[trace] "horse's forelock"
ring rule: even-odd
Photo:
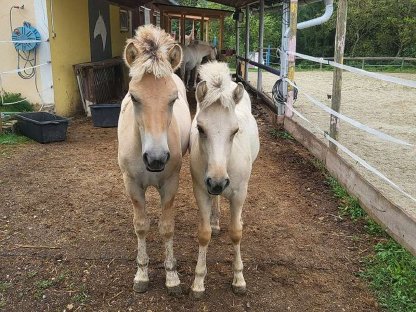
[[[208,107],[215,103],[219,103],[223,106],[229,108],[233,108],[235,104],[232,97],[231,78],[229,69],[227,64],[222,62],[212,61],[214,62],[209,62],[201,66],[199,71],[201,78],[201,80],[206,81],[207,89],[206,95],[203,100],[200,104],[201,109]]]
[[[130,76],[140,80],[145,73],[153,74],[157,78],[169,76],[173,73],[173,70],[168,55],[169,50],[174,44],[173,38],[163,30],[152,25],[145,25],[147,26],[142,26],[137,29],[133,42],[138,51],[138,56],[130,68]]]

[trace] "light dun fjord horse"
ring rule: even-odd
[[[253,163],[257,156],[259,149],[259,141],[257,124],[251,113],[251,102],[248,94],[244,89],[241,83],[237,84],[231,81],[230,73],[226,64],[214,61],[201,66],[200,71],[201,81],[196,88],[197,112],[192,125],[190,143],[190,159],[194,193],[200,213],[200,221],[198,229],[199,245],[199,254],[195,272],[195,278],[191,290],[194,297],[201,297],[205,291],[204,284],[204,279],[207,273],[206,262],[207,247],[211,237],[212,229],[219,231],[219,214],[218,195],[222,195],[230,201],[231,223],[229,227],[229,232],[234,248],[233,270],[234,274],[232,285],[234,293],[245,293],[246,285],[242,272],[243,268],[240,251],[240,243],[242,235],[242,223],[241,219],[242,209],[247,193],[247,189]]]
[[[156,187],[160,194],[162,211],[159,223],[159,230],[164,240],[166,252],[166,259],[164,263],[166,272],[166,284],[169,293],[176,294],[180,292],[180,282],[176,269],[176,262],[173,252],[174,219],[175,211],[173,204],[174,198],[177,191],[182,158],[188,147],[191,121],[185,88],[180,78],[173,73],[181,63],[182,53],[181,47],[174,43],[173,39],[162,30],[153,26],[144,26],[137,29],[135,37],[127,41],[124,56],[126,63],[130,68],[131,81],[129,85],[129,91],[123,100],[118,127],[118,137],[119,143],[118,158],[123,177],[126,190],[133,204],[134,220],[134,226],[138,241],[138,253],[137,257],[138,269],[134,279],[134,291],[143,292],[147,290],[149,280],[148,275],[148,256],[146,252],[146,236],[148,232],[150,223],[145,211],[145,190],[150,186]]]
[[[183,61],[181,67],[181,78],[187,87],[192,71],[193,75],[193,81],[190,87],[193,88],[196,84],[198,71],[202,61],[204,57],[208,57],[208,60],[216,60],[217,52],[216,48],[204,42],[195,41],[197,42],[192,42],[188,45],[183,47]]]

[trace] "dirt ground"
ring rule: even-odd
[[[12,147],[0,146],[0,310],[9,311],[163,311],[380,311],[367,285],[357,276],[362,267],[362,260],[372,249],[372,238],[363,233],[360,226],[338,216],[337,207],[339,203],[333,196],[322,173],[313,165],[313,159],[303,147],[291,140],[275,138],[269,133],[271,128],[262,109],[256,106],[255,111],[260,128],[261,150],[254,167],[243,215],[244,224],[242,254],[248,291],[245,296],[234,296],[230,286],[232,279],[232,246],[226,230],[229,217],[224,200],[220,235],[212,239],[208,253],[208,274],[206,280],[206,297],[199,301],[190,300],[186,293],[191,285],[197,257],[197,210],[191,188],[188,156],[184,160],[179,191],[175,203],[178,210],[176,221],[175,249],[184,295],[178,298],[168,297],[164,285],[164,252],[156,224],[160,213],[156,192],[152,190],[148,195],[151,230],[148,237],[150,288],[146,294],[135,294],[132,288],[135,271],[136,239],[133,229],[130,203],[126,196],[116,159],[117,150],[116,129],[93,128],[90,120],[79,118],[71,121],[67,142],[44,145],[34,143]]]
[[[344,72],[343,79],[341,113],[359,121],[364,124],[413,144],[413,149],[381,140],[342,121],[340,125],[340,142],[349,149],[376,168],[411,195],[416,198],[416,185],[415,181],[416,163],[416,89]],[[301,89],[331,107],[331,101],[327,96],[332,94],[332,83],[333,75],[332,71],[309,71],[295,73],[295,81]],[[416,203],[407,198],[379,178],[357,164],[348,155],[341,153],[343,157],[353,165],[388,198],[416,217]],[[329,115],[312,104],[300,91],[299,95],[295,108],[324,131],[329,131]],[[277,77],[269,73],[263,73],[263,83],[265,92],[270,92]],[[402,73],[387,73],[390,75],[410,80],[416,80],[416,74]],[[302,124],[316,134],[318,132],[301,119],[294,117]],[[250,72],[251,83],[256,83],[257,77],[255,72]],[[318,137],[326,141],[320,133]]]

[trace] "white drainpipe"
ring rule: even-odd
[[[323,15],[317,18],[307,21],[302,22],[297,24],[297,30],[309,28],[315,26],[320,25],[328,21],[332,15],[333,13],[334,8],[333,4],[333,0],[323,0],[325,4],[325,11]],[[285,34],[286,36],[290,33],[290,28],[288,28]]]

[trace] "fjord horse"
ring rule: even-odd
[[[130,77],[129,90],[122,103],[118,126],[118,160],[127,193],[133,205],[133,222],[138,241],[138,251],[137,258],[138,268],[134,280],[134,290],[138,292],[146,292],[149,283],[148,270],[149,259],[146,250],[146,236],[149,230],[150,223],[146,213],[145,200],[146,189],[151,185],[157,189],[161,198],[161,216],[159,222],[159,231],[164,241],[166,256],[164,264],[166,272],[166,286],[170,294],[180,294],[180,282],[176,269],[176,260],[173,253],[173,242],[175,209],[173,205],[174,197],[177,192],[182,159],[188,148],[191,119],[184,84],[174,72],[181,64],[182,50],[166,32],[151,25],[146,25],[138,28],[134,37],[128,40],[124,53],[124,58],[129,70]]]
[[[242,210],[246,195],[253,162],[256,158],[259,150],[259,138],[257,124],[251,112],[251,99],[241,83],[237,84],[231,81],[231,77],[227,64],[214,61],[205,64],[200,67],[200,74],[201,80],[196,89],[197,111],[191,127],[190,148],[190,162],[194,193],[200,213],[200,220],[198,228],[199,248],[199,254],[195,272],[195,278],[191,288],[191,294],[197,298],[202,296],[205,290],[204,281],[207,272],[206,263],[207,248],[211,237],[212,230],[219,231],[219,214],[218,196],[222,195],[230,201],[231,222],[229,226],[229,234],[234,247],[234,255],[233,268],[234,276],[232,284],[234,293],[246,293],[246,283],[243,276],[243,264],[241,259],[240,246],[242,235]]]

